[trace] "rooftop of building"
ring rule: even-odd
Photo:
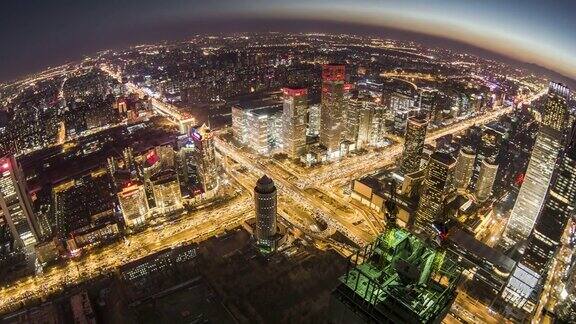
[[[259,193],[271,193],[275,191],[276,189],[273,180],[266,175],[265,175],[258,179],[257,181],[255,190]]]
[[[485,244],[463,230],[457,227],[453,227],[449,232],[447,238],[449,242],[450,242],[459,248],[464,250],[468,253],[472,254],[488,262],[494,266],[500,271],[504,273],[511,273],[512,270],[516,262],[514,260],[495,249]]]
[[[456,162],[454,158],[450,154],[443,152],[436,151],[430,155],[430,159],[433,159],[439,162],[448,166],[452,165]]]
[[[234,108],[242,110],[246,112],[249,112],[255,115],[259,116],[266,115],[270,115],[274,114],[281,113],[282,109],[282,103],[276,100],[254,100],[252,101],[247,101],[238,103],[234,105]]]
[[[378,318],[378,313],[389,319],[393,316],[400,321],[404,318],[417,318],[422,322],[428,322],[440,315],[451,302],[455,295],[456,284],[461,272],[455,261],[448,256],[445,251],[440,251],[409,232],[399,228],[389,228],[362,252],[349,260],[356,260],[356,264],[340,279],[342,283],[336,293],[350,294],[363,299],[372,312],[376,311],[375,317]]]

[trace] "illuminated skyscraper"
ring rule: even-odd
[[[434,152],[430,157],[426,171],[426,175],[423,185],[423,191],[421,195],[414,222],[417,228],[428,230],[432,224],[437,221],[444,221],[447,219],[443,216],[444,202],[446,192],[448,188],[456,162],[452,156],[443,152]]]
[[[146,219],[149,209],[144,186],[140,183],[135,183],[123,188],[118,194],[118,198],[122,212],[123,217],[126,224],[129,227],[139,226],[145,224]]]
[[[479,148],[478,148],[471,181],[471,187],[476,189],[476,184],[478,180],[479,175],[482,163],[486,158],[494,158],[498,156],[501,147],[504,134],[501,130],[496,127],[488,125],[483,128]]]
[[[267,248],[272,248],[274,245],[274,237],[277,232],[277,191],[272,179],[265,175],[258,180],[254,189],[255,208],[256,216],[256,226],[255,235],[258,245]]]
[[[345,68],[343,65],[328,64],[323,66],[322,77],[322,102],[320,114],[320,144],[324,146],[327,150],[328,156],[330,158],[338,157],[340,153],[340,145],[344,130],[344,122],[343,118],[344,108],[344,90]]]
[[[308,110],[307,93],[307,89],[295,88],[284,88],[283,91],[283,144],[284,152],[291,158],[297,158],[304,153],[306,142],[306,117]]]
[[[521,321],[532,313],[541,293],[548,274],[551,260],[556,254],[561,243],[561,239],[570,218],[573,214],[576,203],[576,138],[573,131],[571,139],[560,157],[551,182],[544,205],[538,217],[533,230],[528,237],[525,252],[513,272],[502,294],[505,304],[504,309],[518,309],[523,312],[513,311],[512,314],[518,314],[516,319]]]
[[[465,147],[460,150],[458,157],[456,165],[454,171],[454,185],[457,189],[462,190],[466,190],[470,183],[474,167],[476,156],[475,152],[469,147]]]
[[[561,146],[565,129],[568,112],[567,96],[569,92],[565,87],[552,83],[549,90],[547,101],[544,108],[543,117],[533,149],[524,180],[504,233],[501,245],[506,249],[526,239],[531,232],[544,201]]]
[[[26,187],[25,179],[19,166],[13,157],[5,157],[0,159],[0,214],[2,223],[9,228],[12,238],[17,246],[21,247],[30,246],[36,243],[39,238],[39,234],[38,225],[35,219]]]
[[[400,170],[400,173],[404,175],[415,172],[419,170],[425,139],[428,122],[429,121],[415,117],[409,117],[407,123],[406,128],[404,148]]]
[[[566,122],[568,110],[567,103],[570,97],[570,90],[564,85],[552,82],[549,89],[547,102],[543,113],[542,124],[546,125],[555,130],[562,132],[564,132],[567,125]]]
[[[217,165],[215,153],[213,136],[209,127],[205,123],[202,126],[191,129],[190,133],[194,145],[197,162],[197,167],[201,177],[205,193],[218,187],[219,179],[217,172]]]
[[[483,202],[487,200],[492,194],[493,186],[497,175],[498,167],[493,158],[485,158],[482,163],[480,169],[478,180],[476,184],[476,189],[475,194],[476,198],[479,202]]]

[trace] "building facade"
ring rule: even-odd
[[[493,158],[485,158],[482,163],[480,170],[479,176],[476,184],[475,197],[479,202],[483,202],[492,196],[493,187],[496,177],[498,170],[498,164],[496,164]]]
[[[420,169],[420,165],[425,139],[428,122],[427,120],[415,117],[409,117],[407,122],[404,147],[400,169],[400,173],[404,175],[418,171]]]
[[[454,171],[454,185],[456,189],[461,190],[466,190],[470,184],[473,172],[476,155],[474,151],[469,147],[465,147],[460,150],[458,157],[456,165]]]
[[[140,183],[133,183],[123,188],[118,194],[118,198],[125,224],[129,227],[134,227],[144,225],[148,216],[149,207],[144,185]]]
[[[30,246],[36,243],[39,239],[39,229],[31,205],[26,185],[25,179],[19,166],[15,159],[9,156],[0,159],[0,212],[2,224],[8,228],[13,240],[17,246],[21,247]]]
[[[320,120],[320,144],[325,147],[329,158],[336,158],[340,156],[340,145],[344,131],[344,90],[345,68],[343,65],[329,64],[323,66],[322,75],[322,86]]]
[[[214,145],[213,135],[209,127],[205,123],[201,126],[190,129],[190,136],[194,144],[194,151],[196,158],[196,162],[197,170],[200,176],[204,191],[205,192],[211,191],[217,188],[219,183],[218,171]]]
[[[179,180],[176,172],[170,169],[166,169],[154,175],[150,179],[152,186],[154,199],[157,210],[162,214],[166,214],[183,208]]]
[[[508,248],[526,239],[532,230],[542,207],[552,176],[558,155],[561,150],[568,112],[568,100],[566,87],[555,84],[551,84],[544,110],[543,119],[536,139],[523,183],[521,187],[503,236],[502,247]]]
[[[258,245],[264,248],[271,249],[274,245],[274,237],[277,232],[277,191],[275,186],[273,180],[265,175],[258,180],[254,189],[255,208],[256,216],[256,226],[255,235]]]
[[[414,223],[417,229],[428,231],[434,222],[446,220],[443,214],[445,197],[452,175],[456,162],[454,158],[447,153],[439,152],[435,152],[430,157],[427,168],[426,174],[423,185],[423,189],[417,209]]]
[[[282,114],[283,122],[282,132],[283,138],[283,148],[285,153],[291,158],[298,158],[304,153],[306,145],[306,118],[308,111],[308,94],[307,89],[297,88],[283,88],[283,110]]]

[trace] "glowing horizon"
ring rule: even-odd
[[[408,11],[398,8],[371,6],[360,6],[352,8],[347,5],[332,4],[329,9],[315,4],[305,4],[298,6],[292,5],[284,7],[273,6],[265,10],[250,13],[260,18],[283,18],[317,20],[326,20],[339,22],[391,28],[435,36],[453,40],[481,48],[528,63],[534,63],[576,80],[576,59],[570,50],[576,44],[564,44],[560,46],[555,38],[543,36],[544,28],[536,27],[540,32],[540,36],[534,33],[531,38],[509,29],[503,30],[504,23],[491,25],[487,23],[481,26],[474,21],[465,21],[467,17],[457,16],[449,18],[434,15],[425,8],[418,12]],[[576,31],[574,37],[576,43]]]

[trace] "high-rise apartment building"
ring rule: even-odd
[[[443,215],[445,196],[451,180],[454,167],[456,163],[455,159],[449,154],[442,152],[435,152],[431,155],[427,166],[425,180],[424,178],[423,189],[416,213],[414,224],[420,229],[429,230],[433,223],[439,221],[445,221],[446,219]]]
[[[344,65],[331,64],[323,65],[322,78],[322,87],[320,119],[320,144],[325,147],[329,158],[337,158],[340,154],[340,146],[344,130],[344,89],[345,69]]]
[[[475,152],[469,147],[463,147],[459,153],[454,171],[454,185],[456,189],[461,190],[466,190],[470,184],[474,167],[476,156]]]
[[[308,94],[307,89],[297,88],[283,88],[283,125],[282,129],[283,139],[283,148],[285,153],[291,158],[299,158],[304,152],[306,144],[306,118],[308,111]]]
[[[21,247],[30,246],[36,243],[39,238],[39,229],[31,205],[26,185],[25,179],[19,165],[14,158],[8,156],[0,159],[0,214],[2,217],[0,219],[4,225],[8,227],[14,241],[17,246]]]
[[[401,162],[400,171],[403,175],[415,172],[419,170],[423,151],[428,121],[417,117],[409,117],[407,123],[406,128],[404,148]]]

